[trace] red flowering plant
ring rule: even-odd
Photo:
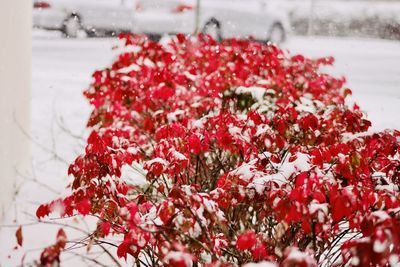
[[[216,42],[207,36],[188,37],[178,35],[165,44],[154,42],[142,36],[123,35],[122,39],[127,48],[110,67],[94,72],[92,85],[84,93],[94,108],[88,123],[91,130],[85,152],[70,165],[68,173],[73,177],[70,196],[39,206],[36,217],[44,217],[62,206],[61,216],[83,215],[97,217],[97,228],[91,233],[91,240],[102,240],[112,236],[117,256],[122,260],[132,257],[138,266],[239,266],[252,262],[270,262],[268,266],[315,266],[319,265],[382,266],[396,265],[400,260],[400,208],[399,187],[400,177],[399,144],[400,132],[392,131],[370,134],[366,133],[370,125],[358,107],[348,107],[344,99],[352,92],[344,87],[345,82],[320,71],[320,66],[333,64],[333,58],[309,59],[299,55],[293,56],[273,45],[234,39]],[[58,261],[67,237],[63,234],[62,243],[46,249],[42,254],[41,265],[51,265]]]

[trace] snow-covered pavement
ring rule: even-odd
[[[47,151],[56,151],[57,155],[70,163],[80,151],[82,142],[74,136],[82,136],[91,109],[82,95],[82,91],[90,81],[91,74],[95,69],[107,66],[115,55],[111,47],[117,43],[114,39],[86,39],[68,40],[53,36],[37,34],[33,37],[32,110],[32,139],[41,146],[33,145],[32,164],[36,173],[30,175],[40,182],[28,181],[22,186],[15,206],[9,213],[4,224],[24,223],[33,219],[27,214],[33,214],[38,204],[51,200],[63,192],[67,182],[67,166],[58,160],[54,160],[54,154]],[[373,124],[373,130],[382,130],[386,128],[400,128],[400,120],[398,116],[400,112],[400,43],[391,41],[318,38],[293,37],[283,46],[294,53],[303,53],[308,56],[334,56],[337,60],[334,68],[328,70],[339,75],[345,75],[348,80],[348,86],[354,91],[354,99],[368,115]],[[0,230],[0,266],[15,266],[20,263],[19,258],[24,253],[21,249],[12,251],[16,243],[14,234],[16,229],[7,227]],[[43,247],[54,240],[56,228],[45,225],[23,227],[25,250]],[[34,250],[28,255],[27,260],[40,251]]]

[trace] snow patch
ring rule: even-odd
[[[178,120],[178,116],[181,115],[183,115],[185,112],[183,110],[177,109],[179,110],[175,110],[175,111],[168,114],[167,117],[168,122],[170,123],[174,122]]]
[[[172,252],[168,252],[164,259],[165,261],[171,263],[175,262],[175,263],[183,261],[186,267],[191,267],[193,266],[193,262],[191,257],[190,254],[178,251],[170,251]],[[171,261],[173,262],[170,262]]]
[[[133,71],[137,72],[138,70],[139,72],[140,68],[139,66],[135,64],[131,64],[130,66],[125,67],[118,70],[119,73],[122,73],[127,74]]]
[[[237,94],[243,94],[250,93],[254,100],[255,100],[258,102],[262,102],[264,97],[264,93],[266,92],[266,89],[262,87],[245,87],[241,86],[237,88],[235,92]]]
[[[255,161],[256,160],[252,160],[251,162],[243,164],[235,170],[231,172],[231,174],[239,176],[241,179],[247,182],[251,179],[254,175],[253,171],[255,170],[255,165],[254,167]]]
[[[253,263],[249,263],[242,266],[244,267],[277,267],[278,265],[274,263],[265,261],[261,261],[263,262]]]
[[[294,173],[308,171],[311,167],[309,160],[309,156],[300,152],[296,154],[297,158],[293,162],[289,162],[290,154],[286,157],[285,161],[280,164],[274,164],[274,166],[277,170],[277,173],[269,175],[266,175],[262,177],[254,179],[254,181],[248,186],[256,188],[257,193],[261,194],[264,190],[266,183],[271,181],[276,183],[280,186],[288,182],[288,180]]]
[[[163,165],[164,166],[168,165],[168,162],[165,160],[161,158],[157,157],[158,158],[155,158],[146,162],[146,165],[152,165],[154,163],[159,163]]]
[[[121,178],[126,184],[141,186],[149,184],[148,183],[147,179],[146,181],[145,171],[138,163],[135,167],[127,165],[123,165],[121,169]]]

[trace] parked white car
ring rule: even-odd
[[[33,5],[33,26],[40,28],[52,30],[59,30],[63,32],[65,36],[72,37],[77,37],[80,31],[85,31],[92,34],[95,30],[118,31],[131,31],[133,27],[135,8],[135,0],[34,0]]]
[[[197,0],[34,0],[34,26],[41,28],[61,30],[66,36],[76,37],[82,30],[90,34],[96,31],[129,31],[137,33],[144,33],[156,35],[160,35],[180,32],[188,34],[195,32],[196,27],[201,31],[208,33],[219,39],[234,37],[246,37],[251,36],[259,40],[268,40],[278,43],[284,41],[290,29],[288,15],[272,1],[264,0],[200,0],[200,8],[197,10]]]

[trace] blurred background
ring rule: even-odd
[[[300,53],[310,57],[335,56],[336,64],[323,70],[338,76],[345,76],[354,94],[349,103],[357,102],[372,122],[371,132],[392,128],[400,129],[400,23],[400,1],[393,0],[180,0],[35,0],[29,3],[30,10],[17,6],[13,9],[0,8],[0,17],[5,19],[10,32],[0,37],[3,44],[0,53],[0,59],[9,57],[9,62],[16,62],[10,86],[23,81],[19,95],[11,86],[8,92],[5,85],[1,88],[0,108],[10,106],[8,114],[2,111],[1,124],[14,129],[7,138],[0,138],[1,170],[8,164],[17,178],[15,183],[8,182],[0,201],[4,209],[3,223],[0,229],[0,266],[21,266],[21,258],[26,264],[37,258],[41,248],[53,242],[58,227],[50,224],[38,224],[34,215],[38,205],[66,194],[66,186],[72,179],[66,175],[68,166],[83,150],[87,133],[85,127],[91,108],[82,93],[91,81],[91,75],[95,70],[109,66],[121,50],[112,48],[119,44],[116,36],[121,32],[144,33],[157,40],[163,40],[167,34],[204,32],[219,40],[232,37],[251,38],[261,42],[274,42],[292,54]],[[8,144],[15,155],[15,163],[22,161],[21,155],[29,156],[22,168],[8,163],[9,154],[4,148]],[[24,247],[16,250],[15,230],[23,223]],[[76,257],[66,254],[64,261],[65,266],[86,266],[81,260],[76,263]],[[4,71],[12,68],[2,61],[0,65],[0,78],[10,76]],[[17,15],[30,19],[22,30]],[[15,117],[13,110],[19,105],[24,118]],[[80,220],[73,218],[62,222],[77,225]],[[0,179],[9,182],[12,176],[0,174]],[[11,34],[21,34],[20,39],[10,39]],[[79,225],[90,227],[90,219]],[[18,141],[8,141],[15,137],[19,133]],[[74,231],[69,231],[67,236],[74,236]],[[22,146],[17,152],[15,144]],[[24,142],[31,143],[30,150]],[[11,5],[4,1],[3,6]]]
[[[272,38],[272,41],[281,41],[279,34],[284,34],[290,31],[296,35],[350,36],[395,39],[400,39],[400,2],[395,0],[224,0],[83,0],[34,0],[33,27],[54,30],[58,30],[68,37],[112,35],[120,31],[125,31],[158,35],[177,32],[193,33],[194,30],[204,31],[213,26],[226,38],[240,35],[244,36],[251,35],[259,39]]]

